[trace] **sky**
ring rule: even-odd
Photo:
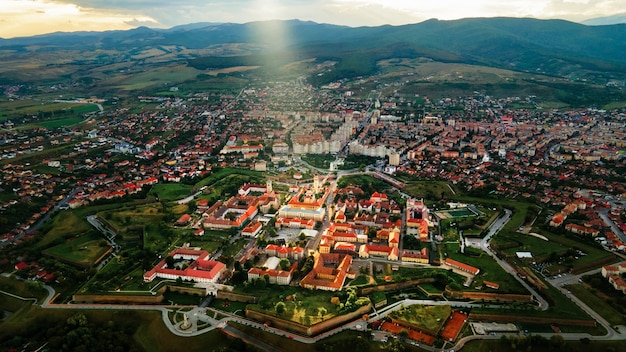
[[[239,23],[278,19],[296,19],[350,26],[376,26],[386,24],[397,25],[421,22],[433,18],[448,20],[471,17],[531,17],[543,19],[563,19],[578,22],[588,19],[624,13],[626,9],[626,0],[331,0],[0,0],[0,38],[20,37],[62,31],[95,31],[129,29],[141,26],[168,28],[178,25],[198,22]]]

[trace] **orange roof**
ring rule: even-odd
[[[455,260],[448,258],[444,262],[448,265],[459,269],[473,274],[474,275],[478,274],[481,270],[477,268]]]

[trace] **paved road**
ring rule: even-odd
[[[534,300],[536,300],[539,307],[543,310],[548,310],[549,304],[542,296],[537,293],[535,289],[524,280],[517,276],[517,273],[513,267],[507,262],[497,257],[495,253],[491,249],[489,243],[492,237],[501,231],[501,230],[511,218],[512,212],[508,209],[504,209],[504,215],[495,220],[491,225],[485,237],[479,240],[466,240],[466,245],[480,248],[493,258],[502,268],[510,274],[527,290],[532,294]]]
[[[312,344],[343,331],[348,330],[366,331],[368,325],[363,320],[357,319],[331,330],[313,337],[300,336],[284,330],[266,326],[239,316],[209,308],[191,307],[189,311],[185,311],[190,327],[186,329],[182,328],[183,321],[171,322],[168,313],[174,310],[174,306],[162,306],[99,304],[50,304],[51,300],[57,295],[52,286],[43,286],[48,292],[48,297],[42,302],[41,307],[48,309],[89,309],[156,310],[161,312],[163,321],[167,328],[175,335],[185,337],[196,336],[215,329],[219,329],[230,335],[240,338],[247,343],[251,344],[262,350],[270,352],[278,352],[279,350],[234,328],[227,325],[228,322],[235,322],[281,336],[287,337],[303,343]],[[484,305],[462,301],[451,301],[417,300],[406,299],[392,304],[370,315],[368,324],[383,318],[393,311],[412,304],[433,305],[449,305],[453,307],[465,308],[484,307]],[[621,334],[612,329],[603,319],[596,314],[591,315],[607,328],[608,333],[603,336],[594,336],[584,333],[560,334],[565,340],[579,340],[586,337],[592,340],[626,340],[626,332]],[[473,335],[460,339],[452,349],[459,350],[469,341],[479,339],[497,339],[501,336],[483,335]],[[431,351],[441,351],[449,349],[441,349],[430,346],[421,345],[418,347]],[[574,301],[586,310],[584,304],[573,297]],[[548,338],[554,334],[539,334]],[[186,307],[176,307],[179,311]],[[214,317],[224,316],[219,320]]]
[[[619,237],[621,241],[626,243],[626,236],[623,232],[608,216],[608,214],[609,210],[607,208],[606,210],[602,210],[598,212],[599,216],[600,216],[607,226],[610,226],[613,232]]]

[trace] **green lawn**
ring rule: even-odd
[[[150,224],[161,222],[165,216],[160,203],[151,204],[135,207],[126,207],[110,211],[105,211],[98,214],[118,230],[122,229],[128,226],[144,226]]]
[[[524,316],[542,317],[546,318],[557,317],[565,319],[593,320],[585,312],[553,286],[544,282],[547,288],[539,293],[548,300],[550,306],[547,310],[543,311],[538,310],[525,304],[514,306],[508,308],[490,309],[474,308],[472,312],[478,313],[507,315]]]
[[[37,298],[38,300],[42,300],[47,296],[48,292],[43,289],[38,289],[28,283],[24,281],[16,280],[3,276],[0,276],[0,290],[2,290],[24,298]]]
[[[154,184],[148,194],[156,196],[158,193],[159,200],[168,201],[172,201],[181,199],[191,195],[192,191],[192,186],[176,183],[169,183],[165,184]]]
[[[545,236],[552,241],[560,244],[568,248],[577,248],[587,254],[572,262],[572,267],[573,269],[590,266],[589,270],[600,267],[592,265],[596,262],[609,258],[618,259],[615,255],[600,248],[594,247],[585,243],[567,237],[562,235],[557,235],[550,232],[539,229],[536,229],[538,233]]]
[[[446,305],[425,306],[421,305],[413,305],[406,307],[404,307],[389,314],[390,317],[406,322],[419,328],[421,328],[434,333],[438,332],[451,314],[451,307]]]
[[[558,350],[558,351],[579,352],[598,352],[621,351],[623,347],[623,341],[593,341],[586,344],[579,341],[566,341],[564,346],[558,349],[546,342],[544,346],[533,346],[530,350],[534,352],[552,352]],[[498,340],[475,340],[467,343],[462,350],[464,352],[482,352],[486,351],[495,352],[506,352],[528,350],[523,348],[516,349],[512,349],[509,343],[503,343]]]
[[[522,251],[530,251],[535,259],[540,259],[549,256],[552,252],[561,254],[565,252],[570,248],[553,241],[546,241],[529,235],[513,232],[499,235],[494,239],[494,244],[512,242],[520,244],[519,246],[504,250],[504,252],[510,255],[515,255],[515,252]]]
[[[437,288],[430,284],[424,283],[426,284],[421,284],[418,286],[424,290],[424,291],[429,293],[432,294],[440,294],[443,292],[442,290]]]
[[[253,294],[259,297],[259,303],[247,305],[248,309],[251,309],[306,325],[312,325],[331,318],[338,314],[338,307],[331,302],[331,298],[340,294],[335,292],[317,291],[308,290],[297,287],[288,287],[273,285],[269,285],[266,289],[254,289]],[[278,302],[285,302],[285,310],[281,315],[276,312],[275,307]],[[322,308],[326,310],[326,314],[322,315]],[[344,298],[341,302],[345,302]]]
[[[57,213],[59,214],[53,218],[50,229],[36,245],[39,248],[44,248],[56,240],[63,237],[85,233],[93,228],[84,218],[79,216],[77,212],[72,210],[68,210]]]
[[[573,294],[580,299],[587,305],[609,322],[612,325],[626,325],[626,316],[617,311],[608,304],[588,287],[581,284],[572,284],[565,287]]]
[[[42,254],[50,256],[62,260],[82,265],[91,265],[110,248],[107,241],[100,236],[92,233],[67,241],[61,244],[46,249],[42,251]]]
[[[335,157],[331,155],[317,154],[306,154],[301,157],[303,161],[317,168],[326,169],[330,168],[330,163],[334,161]]]
[[[359,275],[359,276],[354,279],[355,280],[350,281],[349,285],[352,286],[356,286],[365,285],[369,283],[370,281],[370,277],[367,275]]]
[[[220,168],[213,172],[207,177],[201,180],[194,185],[195,188],[198,189],[204,186],[208,186],[213,184],[217,182],[225,177],[229,175],[236,174],[240,175],[247,176],[256,183],[260,182],[264,179],[262,173],[257,171],[249,170],[245,169],[227,168]]]
[[[68,117],[66,118],[43,121],[36,124],[42,127],[51,129],[66,126],[74,125],[83,121],[85,120],[81,117]]]
[[[459,253],[460,244],[454,243],[448,243],[445,250],[449,258],[453,259],[466,264],[479,268],[480,272],[474,279],[476,282],[485,280],[497,283],[501,286],[497,292],[502,293],[519,293],[523,294],[527,293],[526,289],[511,275],[507,272],[491,257],[485,253],[479,250],[475,250],[483,254],[477,257],[466,255]],[[472,290],[471,286],[469,289]]]
[[[405,186],[403,190],[406,193],[416,198],[424,198],[430,200],[439,200],[443,198],[448,199],[452,199],[455,195],[451,190],[447,183],[443,181],[408,181]],[[401,180],[403,178],[398,178]]]

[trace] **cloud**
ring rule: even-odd
[[[150,27],[154,27],[159,25],[159,24],[156,20],[149,18],[145,19],[141,19],[133,18],[132,20],[128,21],[124,21],[124,23],[130,25],[128,26],[137,27],[143,26]]]

